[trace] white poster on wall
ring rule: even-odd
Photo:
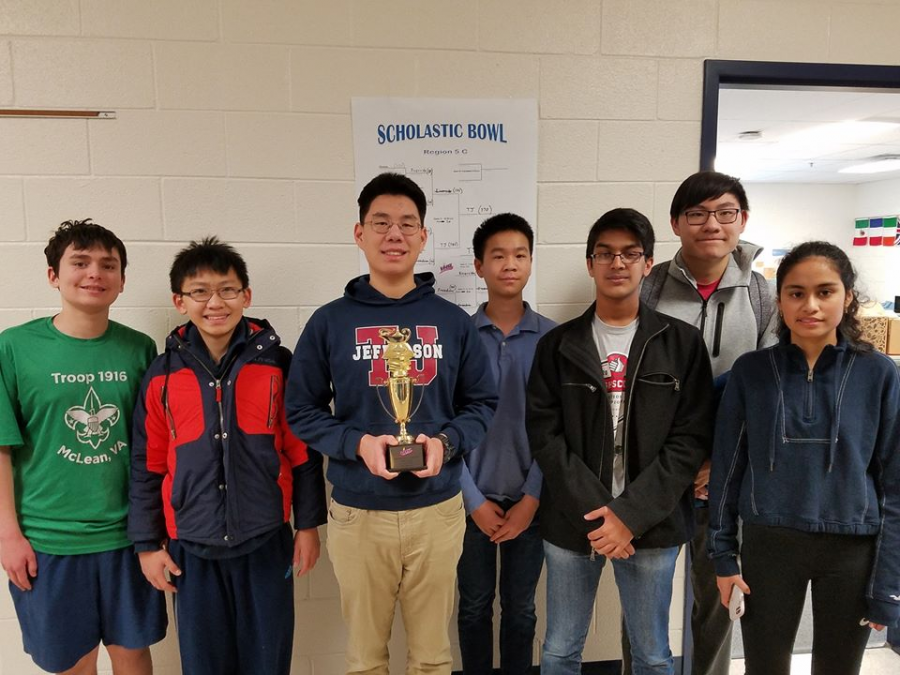
[[[472,313],[487,298],[483,281],[476,276],[473,264],[472,236],[478,225],[492,215],[513,211],[535,226],[537,197],[537,104],[536,100],[474,99],[352,98],[352,113],[357,193],[377,174],[388,171],[402,173],[416,182],[426,194],[428,242],[416,265],[416,272],[433,272],[438,294]],[[535,273],[524,291],[525,300],[535,307]],[[369,272],[365,258],[360,254],[361,273]]]

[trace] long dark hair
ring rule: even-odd
[[[809,257],[821,257],[827,259],[838,274],[846,291],[851,297],[851,301],[845,310],[841,321],[837,329],[849,344],[851,349],[860,352],[870,352],[875,348],[863,338],[861,325],[858,317],[859,299],[855,286],[858,275],[845,252],[835,245],[824,241],[809,241],[796,246],[784,256],[777,270],[776,277],[776,288],[779,299],[785,277],[798,264]],[[789,330],[780,315],[778,331],[779,335]]]

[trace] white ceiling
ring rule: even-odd
[[[900,155],[900,90],[818,90],[721,88],[719,94],[717,169],[738,176],[743,180],[760,182],[859,183],[899,178],[900,171],[871,174],[854,174],[838,173],[839,169],[862,163],[880,155],[891,154]],[[833,127],[813,143],[797,142],[796,133],[825,125],[849,121],[887,122],[897,125],[861,139],[840,137],[838,127]],[[758,130],[762,136],[755,140],[741,140],[739,134]]]

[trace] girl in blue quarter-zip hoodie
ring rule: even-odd
[[[860,339],[855,271],[845,253],[831,243],[808,242],[795,247],[783,260],[776,274],[782,339],[773,347],[744,355],[735,362],[718,414],[710,488],[711,513],[709,551],[715,564],[722,601],[727,606],[735,585],[748,595],[742,625],[747,674],[789,675],[792,647],[809,583],[812,587],[814,634],[812,672],[818,675],[858,673],[871,626],[877,630],[900,621],[900,382],[896,365]],[[742,544],[738,539],[738,518],[743,522]]]

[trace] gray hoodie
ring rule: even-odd
[[[763,249],[747,241],[739,241],[716,290],[705,302],[698,291],[696,282],[684,262],[680,249],[674,259],[656,264],[641,287],[641,301],[663,313],[680,319],[700,329],[709,352],[714,376],[718,376],[730,370],[735,360],[744,353],[769,346],[777,342],[775,331],[778,316],[771,288],[762,276],[751,269],[752,262]]]

